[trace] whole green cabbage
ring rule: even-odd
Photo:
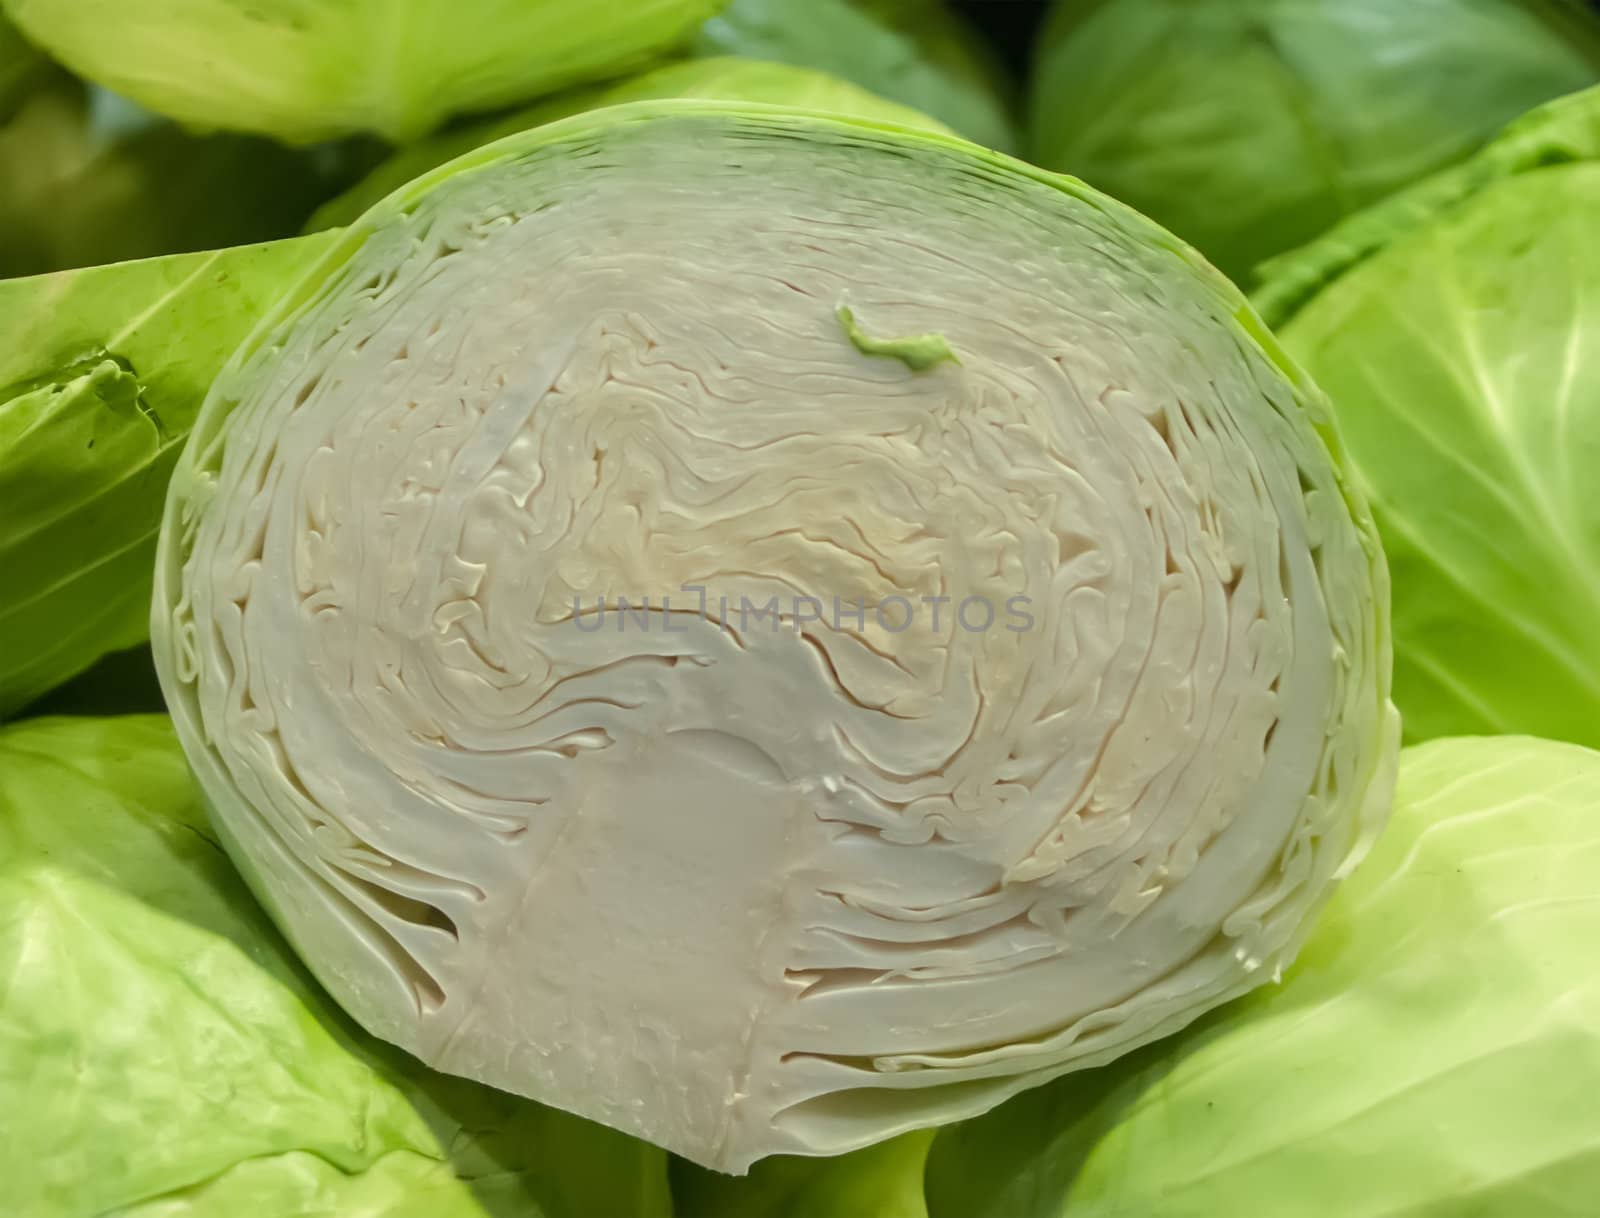
[[[1517,123],[1474,159],[1352,219],[1309,248],[1269,265],[1259,301],[1289,347],[1331,394],[1360,484],[1370,499],[1393,569],[1396,695],[1411,739],[1474,732],[1527,732],[1600,746],[1600,484],[1591,473],[1600,454],[1600,89],[1554,102]]]
[[[1600,80],[1600,23],[1580,4],[1559,0],[1059,0],[1038,47],[1030,113],[1032,157],[1045,166],[1075,174],[1169,226],[1241,283],[1259,261],[1314,238],[1345,215],[1467,154],[1509,121],[1535,105]]]

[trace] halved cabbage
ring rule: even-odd
[[[361,1023],[437,1066],[585,1114],[727,1171],[776,1152],[831,1153],[983,1110],[1027,1085],[1117,1056],[1276,974],[1334,881],[1362,855],[1387,806],[1394,744],[1383,559],[1363,506],[1342,475],[1321,401],[1226,281],[1163,230],[1082,186],[938,134],[770,107],[679,101],[618,106],[515,135],[420,179],[358,220],[240,350],[213,390],[172,485],[158,563],[153,643],[178,730],[233,854],[319,977]]]

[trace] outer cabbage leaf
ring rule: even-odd
[[[473,149],[521,131],[604,106],[661,98],[700,98],[778,104],[866,117],[932,130],[946,129],[926,116],[821,72],[774,62],[722,57],[668,64],[630,78],[567,92],[503,117],[459,127],[403,148],[351,189],[318,210],[307,227],[319,229],[349,224],[380,199],[417,177]]]
[[[1555,102],[1520,122],[1476,158],[1339,227],[1317,244],[1272,266],[1261,300],[1290,347],[1334,398],[1349,451],[1384,535],[1394,577],[1397,697],[1413,740],[1467,732],[1526,732],[1600,745],[1600,490],[1590,472],[1600,452],[1600,184],[1600,90]]]
[[[1186,1033],[1111,1066],[1053,1084],[939,1136],[930,1152],[927,1186],[931,1218],[1214,1218],[1219,1214],[1363,1218],[1582,1218],[1600,1190],[1600,980],[1590,962],[1600,929],[1600,755],[1574,745],[1525,738],[1439,740],[1403,753],[1395,815],[1366,865],[1340,888],[1286,979],[1208,1017]]]
[[[309,964],[361,1024],[432,1065],[574,1110],[726,1171],[774,1154],[833,1154],[982,1111],[1021,1089],[1119,1056],[1264,980],[1297,949],[1334,878],[1356,864],[1383,820],[1393,779],[1385,565],[1362,501],[1347,481],[1322,399],[1223,277],[1163,229],[1086,187],[933,131],[772,106],[677,98],[608,107],[514,134],[415,179],[353,224],[239,349],[209,396],[172,486],[158,559],[152,640],[169,706],[230,851]],[[997,614],[890,616],[891,598],[940,598]],[[590,617],[593,598],[644,594],[643,626]],[[820,619],[775,603],[796,594],[861,610]],[[1018,595],[1037,607],[1032,624],[997,619]]]
[[[0,719],[109,653],[138,644],[147,636],[150,570],[168,477],[214,375],[263,311],[330,241],[318,236],[215,252],[183,255],[0,282],[0,518],[0,639]]]
[[[39,1218],[80,1218],[111,1213],[135,1218],[236,1218],[240,1214],[383,1218],[584,1218],[603,1213],[657,1218],[670,1212],[661,1153],[570,1117],[456,1080],[432,1077],[358,1033],[313,985],[252,900],[213,839],[166,718],[32,720],[0,731],[0,973],[6,998],[0,1029],[0,1109],[12,1116],[0,1146],[0,1202],[6,1213]]]
[[[1009,83],[979,34],[941,3],[851,0],[735,0],[719,15],[706,23],[693,46],[698,53],[779,61],[820,70],[938,120],[963,136],[988,147],[1013,152],[1018,142],[1008,100]]]
[[[488,110],[631,69],[689,37],[725,0],[404,0],[259,0],[245,5],[233,0],[0,0],[0,6],[31,40],[80,75],[191,126],[260,132],[297,144],[369,130],[398,141],[417,138],[456,113]]]
[[[1241,282],[1261,260],[1312,239],[1345,215],[1464,156],[1529,107],[1600,80],[1600,25],[1582,6],[1559,0],[1166,0],[1060,0],[1040,40],[1030,111],[1032,157],[1041,164],[1077,175],[1169,226]]]

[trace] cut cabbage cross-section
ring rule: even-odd
[[[1086,188],[943,136],[774,108],[654,101],[565,120],[476,151],[393,195],[350,229],[218,379],[172,487],[158,572],[153,634],[169,702],[231,851],[320,978],[358,1020],[434,1065],[577,1111],[728,1171],[775,1152],[829,1153],[985,1109],[1024,1086],[1119,1055],[1265,979],[1293,952],[1333,878],[1359,857],[1387,807],[1394,747],[1384,569],[1369,519],[1331,455],[1322,405],[1225,281],[1159,228]]]

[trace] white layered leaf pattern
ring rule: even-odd
[[[726,1170],[775,1152],[830,1153],[983,1110],[1024,1086],[1120,1055],[1272,976],[1295,950],[1333,879],[1362,855],[1387,806],[1396,730],[1387,695],[1386,577],[1370,523],[1329,449],[1323,406],[1225,281],[1160,229],[1083,187],[936,134],[767,108],[656,101],[569,119],[473,153],[391,197],[351,229],[219,377],[172,488],[157,578],[155,649],[180,732],[237,858],[323,982],[364,1024],[436,1066],[567,1107]],[[651,600],[641,622],[593,615],[600,597]],[[777,603],[775,621],[727,609]]]

